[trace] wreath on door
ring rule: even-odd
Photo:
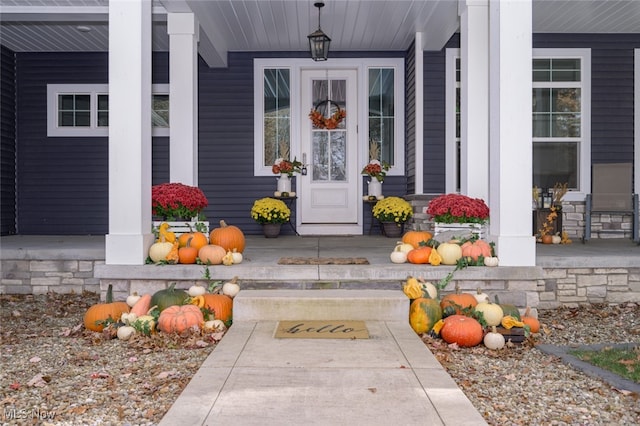
[[[311,119],[314,129],[336,129],[346,117],[346,111],[340,108],[339,104],[337,102],[327,99],[316,104],[309,114],[309,118]],[[319,110],[321,106],[326,105],[326,108],[329,112],[332,103],[336,106],[336,111],[329,117],[325,117]]]

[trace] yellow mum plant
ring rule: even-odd
[[[399,197],[390,196],[392,197],[386,197],[375,204],[373,208],[373,216],[381,222],[390,222],[403,223],[412,217],[413,211],[412,206],[405,200]]]
[[[251,217],[260,224],[273,223],[271,224],[286,223],[290,220],[290,210],[283,201],[267,197],[255,201],[251,211]]]

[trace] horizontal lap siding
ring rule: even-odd
[[[406,124],[405,133],[406,137],[405,148],[405,174],[407,177],[407,193],[411,194],[415,193],[416,189],[415,163],[416,159],[416,143],[415,132],[416,128],[415,87],[416,78],[415,73],[415,42],[408,50],[405,61],[405,81],[406,111]]]
[[[1,59],[0,63],[1,69],[0,75],[1,79],[0,84],[2,91],[0,97],[0,175],[1,182],[0,187],[0,235],[16,234],[15,223],[16,214],[15,207],[15,170],[16,151],[15,142],[15,121],[16,117],[15,96],[15,57],[13,51],[1,46],[0,53]]]

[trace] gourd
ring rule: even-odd
[[[219,320],[209,320],[204,323],[203,328],[205,330],[210,330],[216,332],[224,332],[227,328],[223,321]]]
[[[524,314],[521,319],[523,323],[529,327],[531,333],[538,333],[540,330],[540,324],[539,320],[531,315],[531,312],[530,307],[527,306],[527,307]]]
[[[126,341],[130,339],[136,332],[135,328],[131,326],[127,325],[118,328],[117,333],[117,338],[120,340]]]
[[[429,332],[438,321],[442,319],[442,311],[437,300],[436,299],[424,298],[420,297],[413,301],[410,306],[409,319],[410,325],[417,334],[421,334]]]
[[[420,247],[420,243],[429,241],[433,238],[433,234],[427,231],[419,231],[413,230],[405,233],[402,238],[402,242],[410,244],[415,248]]]
[[[113,292],[112,285],[109,285],[107,290],[105,303],[100,303],[90,306],[85,313],[83,320],[85,327],[90,330],[99,332],[103,330],[107,321],[117,322],[120,320],[122,313],[129,312],[129,307],[125,301],[113,301]]]
[[[478,288],[476,294],[474,294],[474,296],[476,299],[478,303],[484,302],[490,300],[489,295],[483,292],[482,291],[480,288]]]
[[[232,256],[233,262],[234,264],[238,264],[242,263],[243,259],[243,254],[234,249],[232,252]]]
[[[521,316],[518,309],[515,305],[511,304],[506,304],[500,303],[498,295],[495,295],[495,299],[496,303],[498,303],[503,310],[505,316],[507,315],[511,316],[517,320],[519,321],[521,320]]]
[[[432,249],[429,256],[428,263],[429,263],[433,266],[437,266],[441,264],[442,260],[442,258],[437,251]]]
[[[410,299],[414,299],[423,298],[424,294],[423,288],[417,278],[409,276],[403,285],[403,291],[406,296]]]
[[[217,265],[222,263],[222,260],[226,253],[225,249],[223,247],[216,245],[209,244],[202,247],[199,251],[198,256],[201,262],[205,264]]]
[[[499,262],[499,261],[498,257],[485,257],[483,261],[484,265],[488,267],[497,267]]]
[[[192,296],[190,302],[190,304],[197,306],[199,308],[204,308],[205,306],[205,302],[204,295],[199,295],[195,296]]]
[[[158,329],[167,333],[180,333],[192,327],[201,327],[204,322],[204,318],[202,312],[197,306],[191,305],[185,305],[181,306],[175,305],[167,308],[161,312],[158,321]]]
[[[449,306],[455,310],[456,314],[460,314],[463,310],[471,308],[475,308],[478,303],[476,299],[473,294],[467,293],[461,293],[458,285],[456,284],[455,293],[448,294],[444,296],[441,300],[440,305],[444,312]]]
[[[149,310],[151,306],[151,300],[152,298],[150,294],[146,294],[141,296],[135,305],[131,308],[130,313],[134,314],[139,317],[146,314]]]
[[[141,296],[136,292],[135,292],[131,294],[126,298],[126,302],[129,307],[133,307],[138,300],[139,300]]]
[[[392,263],[399,264],[406,263],[407,261],[407,252],[405,252],[400,249],[401,245],[397,245],[394,249],[390,254],[390,259]]]
[[[134,322],[130,324],[133,327],[138,331],[146,335],[150,335],[151,333],[155,332],[155,326],[156,324],[154,316],[150,314],[155,307],[151,309],[150,308],[149,312],[144,315],[138,317]]]
[[[488,300],[477,304],[474,309],[477,312],[481,312],[485,321],[488,326],[499,326],[504,315],[502,308],[498,304],[492,303]]]
[[[480,256],[485,257],[491,257],[492,253],[491,251],[491,247],[486,241],[482,240],[477,240],[473,242],[469,241],[462,244],[461,248],[463,257],[469,257],[475,261],[477,261]]]
[[[188,239],[188,240],[185,246],[178,249],[178,260],[180,264],[195,264],[198,256],[198,249],[192,245],[193,237]]]
[[[226,266],[230,266],[234,264],[232,252],[230,250],[223,256],[222,260],[222,264]]]
[[[168,242],[164,241],[162,242],[157,242],[151,245],[149,252],[149,257],[154,263],[158,263],[162,261],[166,260],[167,256],[173,248],[173,243]]]
[[[206,293],[206,289],[205,287],[200,285],[194,284],[188,289],[187,294],[192,297],[200,296],[205,294]]]
[[[518,321],[513,317],[509,315],[507,315],[502,318],[501,323],[502,326],[507,329],[510,329],[514,327],[524,327],[525,325],[522,321]]]
[[[176,242],[176,236],[174,232],[170,232],[169,230],[170,226],[168,222],[164,222],[160,224],[158,231],[159,237],[157,241],[162,242],[166,241],[172,243]]]
[[[505,345],[505,340],[504,336],[496,331],[496,326],[492,326],[491,331],[486,334],[483,340],[484,345],[489,349],[494,350],[498,350],[502,349]]]
[[[437,250],[442,259],[442,264],[447,265],[456,265],[457,261],[462,257],[462,251],[460,245],[453,243],[446,242],[438,245]]]
[[[483,329],[479,322],[475,319],[467,316],[459,315],[453,315],[444,319],[444,324],[440,332],[440,334],[444,341],[448,343],[455,343],[461,347],[472,347],[477,345],[483,341]]]
[[[421,246],[423,247],[416,248],[410,251],[407,255],[407,259],[409,263],[416,264],[427,264],[429,260],[429,256],[431,252],[432,248],[425,246]]]
[[[245,250],[245,237],[242,231],[238,227],[231,225],[227,225],[225,221],[221,219],[219,228],[213,229],[210,233],[209,240],[210,244],[221,246],[225,251],[236,249],[240,254]]]
[[[176,282],[171,283],[169,287],[165,289],[157,291],[152,297],[150,302],[151,306],[156,306],[161,313],[167,308],[174,305],[183,305],[185,301],[188,297],[188,294],[183,290],[175,289]]]
[[[122,313],[120,320],[120,321],[126,325],[129,325],[135,322],[138,316],[134,313],[128,312],[130,313]]]
[[[238,277],[234,276],[231,281],[225,282],[222,287],[222,291],[223,295],[225,295],[233,299],[239,292],[240,291],[240,287],[238,283]]]
[[[178,252],[179,248],[179,244],[176,240],[173,244],[172,242],[172,247],[168,254],[166,255],[165,259],[167,263],[174,264],[178,263],[179,259],[179,255]]]
[[[223,294],[216,294],[208,293],[203,296],[205,299],[205,307],[213,311],[214,313],[214,319],[220,319],[226,323],[230,323],[232,319],[232,309],[233,303],[232,299],[228,296]]]

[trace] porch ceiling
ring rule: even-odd
[[[153,50],[167,52],[169,45],[166,29],[166,12],[194,11],[201,25],[200,53],[211,66],[225,66],[228,51],[307,51],[307,35],[317,28],[317,10],[313,6],[313,0],[153,0],[154,25],[153,30]],[[322,10],[322,30],[332,38],[331,49],[335,51],[382,51],[405,50],[412,41],[416,32],[423,32],[427,50],[438,50],[458,28],[457,0],[325,0],[325,6]],[[75,51],[108,51],[108,0],[2,0],[0,15],[2,44],[16,52]],[[561,33],[640,33],[640,0],[533,0],[533,32]],[[90,28],[88,32],[78,31],[78,25]]]

